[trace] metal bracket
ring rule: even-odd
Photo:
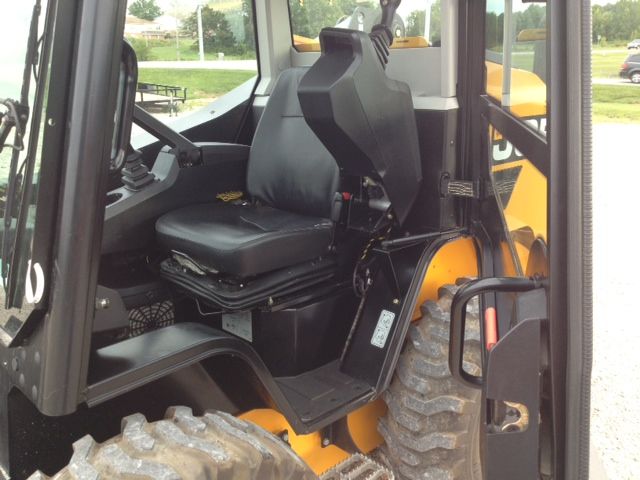
[[[542,358],[542,332],[546,319],[531,318],[522,321],[506,334],[489,353],[486,371],[485,398],[494,405],[501,403],[505,405],[506,411],[504,416],[498,424],[488,417],[485,426],[485,477],[494,480],[508,480],[516,478],[524,480],[535,480],[539,478],[539,460],[538,455],[541,423],[540,416],[541,379],[543,374]]]

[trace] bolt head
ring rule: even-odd
[[[100,298],[102,299],[97,299],[96,304],[97,309],[105,309],[109,308],[110,304],[110,300],[107,298]]]

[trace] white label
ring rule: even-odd
[[[379,348],[383,348],[385,344],[394,320],[395,318],[395,313],[386,310],[382,310],[372,337],[371,340],[371,344]]]
[[[30,259],[28,262],[25,286],[25,293],[24,295],[27,303],[34,304],[39,303],[43,296],[45,285],[45,279],[43,270],[40,264],[36,262],[32,266],[32,262]],[[35,291],[34,290],[32,282],[32,271],[35,275],[36,280]]]
[[[222,328],[226,331],[246,340],[252,343],[252,316],[250,311],[246,311],[244,312],[236,312],[222,315]]]

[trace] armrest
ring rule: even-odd
[[[231,191],[244,191],[246,187],[246,170],[250,147],[245,145],[222,143],[200,143],[196,146],[202,149],[202,163],[192,167],[180,168],[178,161],[169,147],[164,147],[159,153],[152,170],[156,180],[140,191],[133,192],[123,187],[110,192],[112,202],[107,206],[106,210],[102,249],[103,254],[146,248],[152,243],[155,237],[155,222],[158,217],[172,210],[189,205],[216,201],[216,194]]]
[[[238,144],[214,142],[216,143],[196,143],[201,148],[202,152],[203,165],[217,164],[221,159],[228,160],[247,161],[249,157],[250,146]]]

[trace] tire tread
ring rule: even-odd
[[[446,480],[469,479],[469,458],[477,446],[470,445],[474,422],[478,422],[479,406],[479,392],[460,385],[451,375],[448,364],[448,345],[451,301],[463,280],[454,285],[443,285],[438,292],[438,302],[428,301],[421,306],[422,318],[412,324],[409,329],[407,342],[399,360],[394,379],[383,397],[388,406],[388,414],[380,420],[378,429],[385,441],[383,454],[401,479]],[[466,371],[477,375],[481,373],[479,307],[476,299],[468,303],[466,319],[464,367]]]
[[[163,420],[149,423],[143,415],[138,413],[124,418],[121,424],[121,434],[101,444],[96,443],[92,437],[88,435],[73,443],[73,454],[68,466],[54,476],[52,480],[105,480],[110,479],[133,480],[151,479],[156,480],[193,480],[197,479],[244,480],[280,479],[285,480],[313,480],[318,478],[285,442],[255,425],[222,412],[207,412],[201,417],[195,417],[189,407],[177,406],[168,409]],[[38,471],[31,475],[28,480],[48,480],[48,476]]]

